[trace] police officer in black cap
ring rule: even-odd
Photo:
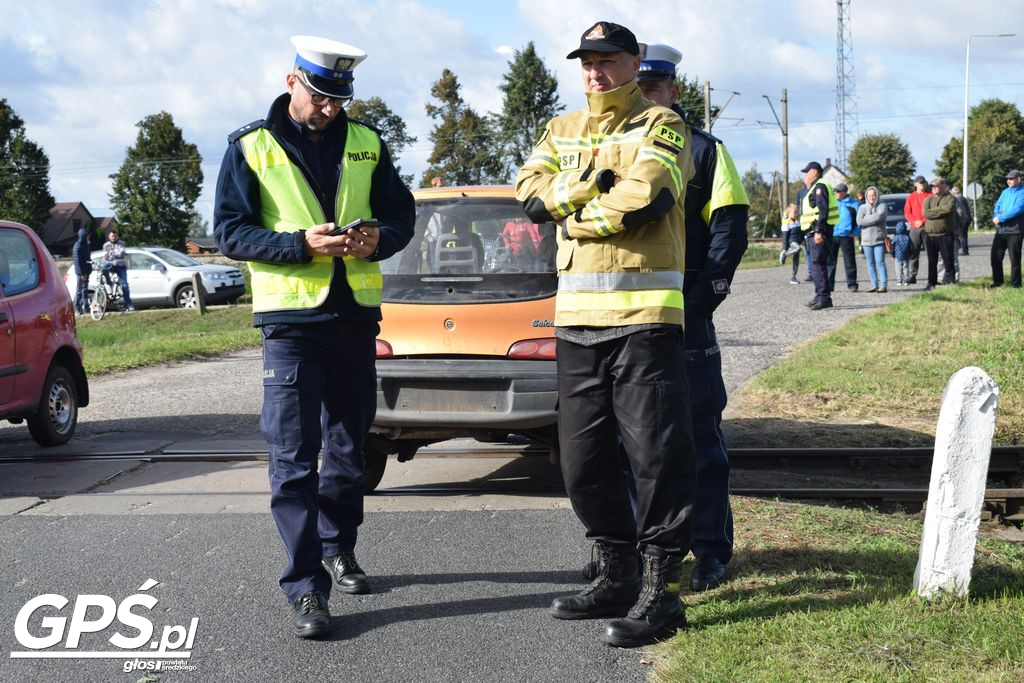
[[[328,600],[333,581],[345,593],[366,593],[371,587],[354,554],[358,528],[363,518],[363,443],[376,412],[375,339],[379,329],[382,278],[378,262],[401,250],[412,237],[415,211],[412,196],[398,175],[378,131],[347,117],[342,107],[353,98],[353,70],[367,55],[360,49],[325,38],[298,35],[292,39],[297,52],[294,68],[285,78],[287,92],[274,101],[266,119],[254,122],[231,134],[218,181],[213,231],[225,256],[247,261],[252,275],[254,323],[261,331],[264,351],[262,432],[268,441],[272,512],[289,559],[279,583],[292,606],[295,634],[304,638],[322,636],[332,631]],[[317,467],[322,446],[323,463]]]

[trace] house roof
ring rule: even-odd
[[[97,217],[94,219],[97,232],[102,235],[106,235],[111,229],[116,229],[117,226],[117,222],[115,218],[111,216],[106,216],[102,217]]]
[[[188,243],[192,243],[200,247],[207,249],[217,249],[218,247],[216,240],[212,237],[205,237],[203,238],[189,238],[185,241]]]
[[[45,222],[40,230],[40,235],[44,243],[49,247],[65,243],[74,242],[76,237],[73,226],[73,218],[82,211],[91,220],[92,215],[82,202],[60,202],[51,207],[49,219]]]

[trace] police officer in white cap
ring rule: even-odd
[[[378,130],[347,117],[343,108],[354,96],[353,70],[367,55],[360,49],[321,37],[295,36],[295,66],[285,77],[286,92],[274,101],[267,116],[232,132],[217,184],[214,233],[223,254],[248,263],[251,272],[254,324],[262,333],[264,402],[260,426],[269,446],[271,510],[287,552],[287,565],[279,583],[293,607],[294,632],[300,637],[319,637],[332,631],[328,600],[333,583],[346,593],[368,593],[370,585],[354,554],[358,527],[363,520],[363,444],[376,412],[375,339],[379,329],[382,278],[378,262],[401,250],[413,235],[414,201],[399,177]],[[321,447],[324,461],[316,471]]]
[[[684,204],[686,239],[686,269],[683,288],[685,304],[684,338],[688,379],[691,389],[691,413],[697,465],[697,492],[694,504],[692,550],[696,561],[690,583],[691,590],[702,591],[718,587],[725,579],[725,566],[732,557],[733,522],[729,498],[729,464],[721,428],[721,416],[727,401],[721,366],[721,357],[712,318],[714,312],[730,292],[731,281],[747,245],[748,198],[732,159],[720,140],[693,126],[691,152],[695,165],[695,174],[688,184]],[[676,80],[676,68],[683,55],[670,45],[653,44],[641,44],[642,59],[637,81],[644,96],[657,104],[671,108],[686,121],[694,118],[677,104],[679,89]]]

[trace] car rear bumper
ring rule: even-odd
[[[556,424],[557,378],[555,360],[537,360],[476,359],[456,360],[427,359],[423,360],[379,359],[377,363],[377,409],[374,427],[422,429],[439,427],[457,429],[531,430]]]

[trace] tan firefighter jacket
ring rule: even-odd
[[[690,149],[690,131],[676,113],[644,99],[635,81],[607,92],[587,93],[588,108],[553,119],[516,178],[516,195],[534,222],[559,222],[557,264],[559,277],[555,325],[609,327],[648,323],[683,324],[683,283],[685,244],[683,203],[687,184],[694,172]]]

